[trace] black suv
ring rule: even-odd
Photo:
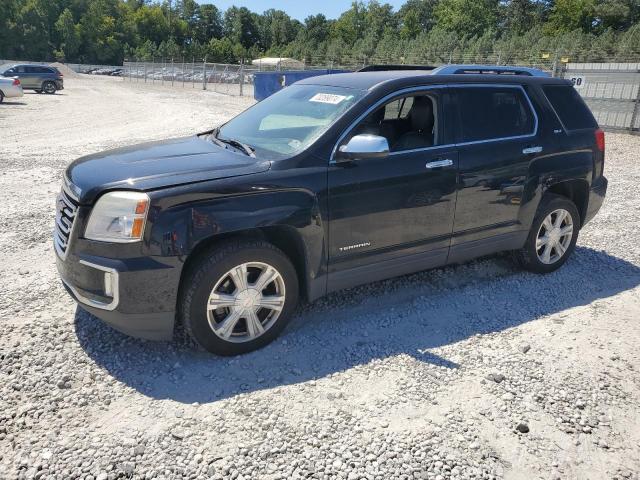
[[[56,91],[64,89],[63,75],[54,67],[44,65],[26,64],[24,65],[13,65],[1,74],[6,77],[18,77],[24,89],[29,89],[34,90],[38,93],[54,94]]]
[[[54,240],[60,276],[73,297],[88,311],[125,333],[154,340],[170,338],[176,318],[199,344],[216,354],[231,355],[257,349],[274,339],[286,326],[300,296],[311,302],[331,291],[509,250],[525,269],[544,274],[558,269],[572,253],[580,228],[597,213],[605,196],[608,180],[603,176],[604,135],[584,102],[568,81],[527,75],[471,74],[438,75],[420,71],[385,71],[328,75],[303,80],[254,105],[223,126],[195,136],[139,145],[84,157],[68,166],[58,201]]]

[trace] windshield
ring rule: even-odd
[[[245,111],[220,128],[217,137],[222,140],[234,140],[255,149],[257,154],[263,157],[274,159],[284,158],[302,151],[327,130],[334,121],[364,95],[363,91],[345,88],[315,85],[292,85],[269,97]]]

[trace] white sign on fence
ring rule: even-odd
[[[573,85],[576,89],[580,89],[584,87],[586,82],[584,76],[571,76],[569,78]]]

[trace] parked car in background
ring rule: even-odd
[[[231,355],[250,351],[268,344],[285,328],[300,296],[310,301],[337,290],[508,250],[523,268],[539,274],[554,272],[572,255],[581,228],[598,212],[608,189],[604,169],[605,138],[590,110],[570,82],[522,71],[473,70],[440,74],[421,71],[384,71],[327,75],[302,80],[263,100],[220,127],[200,135],[122,148],[81,158],[67,168],[58,202],[54,238],[58,269],[65,286],[82,307],[122,331],[142,338],[170,338],[177,318],[194,339],[212,353]]]
[[[0,103],[2,103],[5,98],[23,97],[23,89],[20,80],[17,78],[6,78],[0,77]]]
[[[17,64],[11,66],[2,72],[3,77],[19,77],[23,89],[34,90],[39,93],[43,92],[47,94],[55,94],[57,90],[64,90],[63,74],[54,67],[45,65],[25,64]]]

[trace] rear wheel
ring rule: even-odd
[[[181,298],[181,316],[186,331],[197,343],[210,352],[221,355],[235,355],[261,348],[277,337],[289,321],[298,300],[298,281],[295,269],[284,253],[269,243],[262,241],[239,240],[226,243],[202,255],[185,278]]]
[[[49,82],[44,82],[42,86],[42,90],[47,94],[55,94],[57,90],[57,88],[54,82],[48,81]]]
[[[535,218],[530,232],[524,247],[515,253],[519,263],[526,269],[536,273],[549,273],[556,270],[565,263],[575,248],[580,226],[580,216],[574,203],[565,197],[549,193],[542,201]]]

